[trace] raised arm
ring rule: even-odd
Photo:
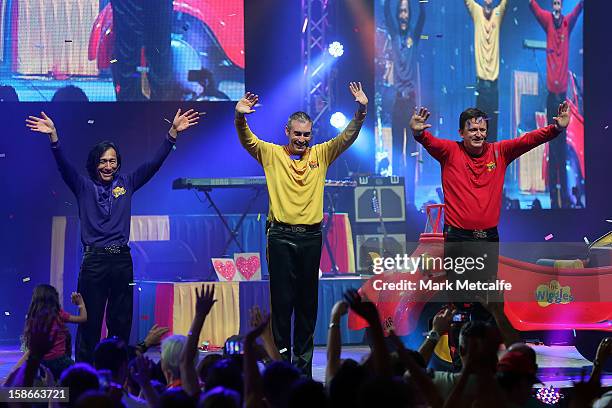
[[[258,327],[251,330],[244,338],[244,356],[243,367],[244,389],[244,404],[245,408],[263,408],[267,406],[264,400],[264,396],[262,380],[257,363],[257,354],[256,339],[265,331],[269,324],[270,316],[266,315]]]
[[[51,143],[52,151],[62,178],[72,192],[76,195],[82,184],[82,179],[72,164],[67,161],[59,144],[58,134],[52,119],[43,112],[40,113],[42,117],[30,116],[26,120],[26,125],[30,130],[42,133],[47,134]]]
[[[427,123],[430,113],[427,108],[423,107],[414,111],[409,124],[416,141],[423,145],[428,152],[437,160],[441,162],[445,161],[449,154],[451,146],[454,142],[448,140],[437,138],[427,131],[432,125]]]
[[[435,314],[432,323],[432,330],[437,336],[428,334],[419,348],[418,352],[423,358],[426,364],[428,364],[433,354],[435,348],[439,340],[442,335],[449,332],[451,320],[454,311],[448,307],[444,307]]]
[[[268,324],[265,328],[261,335],[262,340],[264,349],[270,359],[274,361],[281,361],[282,357],[279,352],[275,344],[270,324]],[[261,310],[256,304],[254,307],[250,309],[250,326],[252,330],[260,326],[265,320]]]
[[[419,2],[419,14],[415,28],[414,33],[414,37],[416,42],[419,42],[423,31],[426,14],[426,3]]]
[[[332,308],[330,325],[328,331],[327,358],[327,363],[325,377],[325,383],[329,385],[332,379],[337,372],[340,366],[341,346],[340,321],[342,316],[348,313],[348,304],[344,301],[338,301]]]
[[[205,320],[216,300],[214,300],[214,293],[215,289],[213,285],[206,286],[202,284],[201,291],[196,290],[196,312],[188,335],[187,340],[180,357],[180,369],[182,386],[186,393],[192,396],[199,395],[200,389],[195,362],[197,355],[197,348],[201,330]]]
[[[388,34],[393,37],[398,34],[399,30],[397,22],[397,18],[394,13],[391,9],[391,4],[392,0],[385,0],[384,5],[384,12],[385,22]]]
[[[503,16],[504,18],[506,7],[507,9],[508,0],[500,0],[500,2],[498,6],[496,8],[500,15],[500,18],[503,19]]]
[[[235,109],[235,126],[241,144],[259,163],[263,165],[263,150],[266,143],[260,140],[250,129],[247,123],[245,115],[255,112],[254,107],[258,102],[259,99],[258,95],[248,92],[237,102]]]
[[[553,119],[555,124],[529,132],[520,137],[513,139],[500,142],[501,151],[507,163],[509,163],[523,154],[536,147],[553,139],[559,135],[562,131],[566,129],[569,124],[571,114],[569,105],[566,101],[559,105],[558,114]]]
[[[542,9],[539,5],[536,0],[530,0],[529,3],[531,9],[534,15],[541,26],[546,30],[547,26],[547,21],[546,17],[549,12]]]
[[[471,17],[474,18],[474,14],[476,13],[479,6],[475,1],[476,0],[464,0],[465,4],[466,7]]]
[[[361,82],[349,82],[349,89],[358,105],[357,111],[354,117],[340,134],[330,141],[321,144],[322,152],[327,165],[331,164],[338,156],[354,143],[358,136],[367,112],[368,99],[362,88]]]
[[[168,135],[151,160],[146,162],[141,165],[130,175],[134,191],[136,191],[152,178],[152,177],[159,169],[174,146],[179,133],[187,129],[192,126],[196,125],[201,114],[191,109],[181,114],[181,109],[178,109],[168,132]]]
[[[68,314],[67,321],[73,323],[85,323],[87,320],[87,312],[85,304],[81,294],[74,291],[71,295],[71,302],[78,307],[79,311],[79,315],[77,316]]]
[[[571,33],[579,16],[582,11],[583,7],[583,0],[580,0],[576,5],[572,11],[567,16],[569,28],[570,33]]]

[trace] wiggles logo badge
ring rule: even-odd
[[[117,198],[120,196],[125,194],[126,193],[126,189],[124,187],[116,186],[112,191],[113,196],[116,198]]]
[[[552,280],[547,284],[539,285],[536,289],[535,295],[539,306],[546,307],[552,304],[567,304],[575,300],[571,294],[571,286],[561,286],[557,280]]]
[[[496,163],[492,161],[493,162],[490,162],[486,164],[487,170],[487,171],[491,172],[492,171],[496,168]]]

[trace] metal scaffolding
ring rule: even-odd
[[[325,114],[330,112],[332,101],[332,70],[325,66],[328,60],[326,55],[328,44],[326,36],[329,26],[329,0],[302,0],[302,65],[304,69],[303,92],[303,98],[304,110],[313,118],[313,133],[317,135],[319,128],[319,121]]]

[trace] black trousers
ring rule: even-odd
[[[406,201],[407,206],[414,204],[415,198],[415,168],[417,158],[411,155],[417,148],[416,143],[409,125],[411,117],[414,112],[416,101],[413,93],[407,98],[398,96],[395,100],[393,108],[392,121],[392,167],[394,175],[405,177]],[[404,132],[406,139],[406,159],[404,164],[403,150],[404,138]]]
[[[551,208],[569,208],[570,202],[567,185],[567,173],[566,169],[567,153],[566,132],[565,130],[555,138],[549,142],[548,180],[549,191],[551,203]],[[565,101],[566,97],[566,93],[558,94],[548,92],[547,100],[547,119],[549,124],[554,123],[553,118],[557,115],[559,104]]]
[[[137,71],[137,67],[141,65],[141,49],[144,48],[149,70],[148,75],[152,100],[165,100],[169,99],[171,71],[172,65],[171,39],[173,4],[171,0],[111,0],[114,28],[116,35],[113,58],[117,61],[111,66],[118,101],[134,101],[145,100],[141,90],[141,76]]]
[[[76,345],[76,360],[92,363],[94,349],[100,340],[102,323],[106,306],[106,324],[108,331],[108,336],[116,336],[128,343],[130,335],[132,320],[133,298],[133,286],[129,286],[133,279],[133,264],[130,252],[117,254],[85,252],[78,280],[78,290],[82,295],[87,310],[88,318],[87,322],[79,325],[77,330]]]
[[[290,361],[306,375],[312,378],[312,362],[314,347],[314,334],[316,322],[318,301],[318,275],[322,246],[322,236],[321,231],[304,232],[293,232],[271,226],[268,230],[267,239],[268,268],[270,276],[270,289],[272,321],[272,327],[275,343],[285,361]],[[292,315],[294,315],[293,336],[293,357],[291,360],[291,325]]]
[[[497,80],[493,81],[478,79],[477,84],[477,90],[478,94],[476,98],[476,108],[486,113],[489,119],[487,126],[487,141],[492,143],[497,141],[498,117],[499,103],[499,96]]]

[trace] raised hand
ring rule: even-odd
[[[424,130],[431,127],[433,125],[425,123],[430,116],[430,112],[424,107],[420,107],[422,108],[416,110],[412,116],[410,122],[410,127],[413,131],[413,135],[420,136]]]
[[[562,130],[566,128],[569,124],[571,116],[571,112],[567,101],[565,101],[559,105],[558,109],[558,113],[556,117],[552,117],[558,130]]]
[[[607,337],[602,339],[599,345],[597,350],[595,359],[593,364],[604,365],[607,359],[612,356],[612,337]]]
[[[179,132],[186,130],[188,128],[197,124],[201,113],[191,109],[181,114],[181,109],[178,109],[173,120],[172,125],[172,130]]]
[[[342,300],[340,300],[334,304],[333,309],[332,307],[331,318],[332,322],[339,323],[340,319],[342,316],[347,314],[348,313],[349,305],[346,301]]]
[[[367,301],[363,301],[357,290],[353,289],[348,289],[344,294],[344,299],[352,310],[367,321],[370,325],[380,320],[379,319],[378,312],[375,305],[371,302]]]
[[[214,295],[215,289],[214,285],[202,285],[200,292],[196,287],[196,316],[206,316],[210,311],[216,300],[214,300]]]
[[[46,134],[48,134],[52,142],[56,142],[58,139],[57,132],[54,124],[50,117],[48,117],[44,112],[40,112],[42,117],[30,116],[26,120],[26,125],[30,130]]]
[[[437,313],[434,317],[432,323],[432,329],[441,335],[448,332],[450,329],[451,322],[453,314],[453,309],[446,307],[437,312]]]
[[[72,292],[71,297],[71,302],[75,305],[79,306],[85,303],[84,302],[84,301],[81,294],[76,292]]]
[[[253,108],[258,102],[258,95],[248,92],[236,103],[235,111],[239,114],[249,114],[255,112]]]
[[[140,385],[141,387],[145,385],[150,383],[153,363],[150,359],[142,355],[136,357],[136,360],[134,365],[130,367],[130,374],[134,381]]]
[[[261,317],[261,320],[258,319],[259,325],[253,328],[249,331],[245,337],[245,344],[254,342],[258,337],[260,337],[269,326],[270,318],[270,314],[266,314]]]
[[[169,332],[169,327],[158,326],[157,324],[154,324],[149,331],[144,339],[145,347],[149,348],[160,344],[162,338],[165,334]]]
[[[364,107],[368,105],[368,99],[364,92],[362,88],[361,82],[350,82],[349,84],[349,88],[357,103]]]

